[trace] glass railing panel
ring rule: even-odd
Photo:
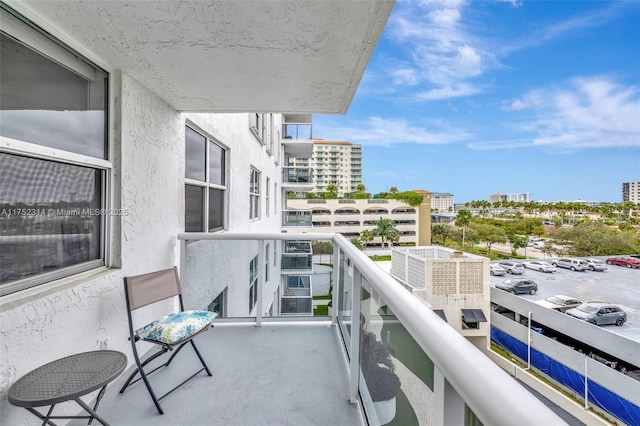
[[[298,227],[296,226],[305,227],[312,227],[312,215],[310,210],[308,211],[296,210],[298,211],[283,211],[283,226],[287,226]]]
[[[284,241],[284,253],[312,253],[311,245],[311,241]]]
[[[292,124],[284,123],[283,126],[284,132],[283,139],[312,139],[312,124]]]
[[[185,243],[184,261],[180,271],[185,309],[210,309],[216,311],[223,318],[254,318],[258,294],[258,273],[265,273],[265,265],[258,266],[258,252],[259,244],[257,240],[239,241],[191,240]],[[270,268],[263,294],[263,306],[266,313],[274,304],[272,292],[280,284],[281,276],[275,269]],[[274,255],[273,251],[274,241],[269,244],[270,256]]]
[[[283,254],[281,261],[281,270],[291,270],[312,269],[312,254],[305,255],[301,255]]]
[[[360,359],[361,365],[361,380],[365,385],[360,389],[366,407],[373,408],[376,413],[367,413],[371,417],[375,417],[382,424],[409,426],[414,425],[429,424],[433,410],[434,364],[415,341],[379,295],[372,289],[367,280],[363,278],[361,293]]]
[[[351,332],[352,310],[353,276],[353,268],[350,259],[336,245],[333,250],[339,250],[337,270],[337,276],[334,275],[334,285],[337,285],[337,316],[341,329],[345,341],[349,341]],[[350,355],[351,348],[347,345],[347,351]]]
[[[312,306],[312,298],[282,297],[281,302],[281,310],[282,315],[313,315]]]
[[[290,183],[310,183],[312,180],[312,169],[307,167],[283,167],[283,181]]]

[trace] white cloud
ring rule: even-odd
[[[520,99],[504,102],[503,110],[518,111],[526,109],[538,115],[518,125],[520,134],[530,134],[529,144],[518,141],[517,146],[548,146],[567,151],[587,148],[640,147],[640,86],[623,86],[611,78],[602,76],[574,78],[561,86],[549,87],[532,91]],[[482,149],[502,148],[501,142],[482,143]],[[513,147],[512,141],[504,141],[502,146]],[[480,145],[476,144],[469,147],[479,149]]]
[[[472,34],[472,31],[463,24],[463,14],[467,1],[438,1],[406,2],[399,2],[396,11],[390,21],[388,34],[411,59],[398,66],[392,65],[387,71],[392,77],[393,84],[408,87],[428,86],[429,88],[414,92],[419,100],[435,100],[465,96],[481,92],[480,87],[475,89],[473,79],[481,76],[497,62],[486,46],[486,42]],[[411,79],[400,79],[398,75],[405,76],[410,75]]]
[[[442,123],[433,123],[434,130],[427,130],[426,128],[412,125],[404,119],[386,119],[379,117],[371,117],[365,121],[357,123],[351,127],[334,127],[323,133],[323,137],[328,140],[347,140],[353,143],[360,143],[364,145],[388,146],[407,143],[424,144],[445,144],[469,140],[471,136],[467,133],[450,127]]]
[[[416,93],[416,98],[423,100],[436,100],[449,99],[463,97],[479,93],[482,91],[481,88],[466,84],[462,84],[455,86],[442,86],[437,88],[421,91]]]

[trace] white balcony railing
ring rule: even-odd
[[[453,425],[472,424],[477,420],[486,425],[510,424],[527,425],[547,425],[566,424],[559,417],[439,317],[422,301],[411,294],[340,234],[304,234],[309,241],[328,240],[333,242],[332,297],[331,320],[343,342],[348,360],[351,402],[361,402],[369,424],[384,424],[394,418],[398,421],[409,418],[418,419],[419,424],[440,424]],[[216,250],[204,249],[201,245],[214,244],[220,246],[217,251],[238,254],[240,247],[258,251],[258,265],[265,259],[263,247],[272,242],[300,240],[302,234],[262,233],[181,233],[182,273],[185,282],[200,281],[207,285],[220,276],[234,276],[235,271],[210,271],[211,277],[193,276],[194,265],[210,266],[225,263],[193,258]],[[266,286],[263,268],[258,268],[257,298],[255,312],[256,326],[271,320],[265,312],[278,317],[278,311],[268,307],[273,289]],[[282,306],[280,313],[291,320],[296,311],[305,310],[299,303],[311,303],[309,298]],[[392,394],[397,398],[387,398],[386,404],[401,399],[403,404],[392,403],[393,413],[381,407],[377,401]],[[382,362],[394,365],[394,371],[380,371]],[[229,294],[245,295],[244,291],[230,289]],[[385,360],[375,358],[376,354],[390,354]],[[281,289],[279,295],[281,304],[286,292]],[[288,286],[289,281],[281,281],[281,285]],[[247,243],[234,248],[229,245]]]
[[[286,210],[282,212],[283,216],[282,227],[312,227],[312,210]]]

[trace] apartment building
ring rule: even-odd
[[[503,201],[526,202],[530,202],[531,198],[530,193],[506,194],[499,193],[495,194],[491,194],[489,202],[494,203]]]
[[[433,192],[430,194],[431,200],[431,209],[433,213],[454,213],[454,195],[450,193],[443,193]]]
[[[392,220],[400,235],[399,243],[413,245],[418,243],[421,233],[430,235],[431,220],[420,222],[419,207],[411,207],[401,200],[385,199],[293,199],[289,199],[287,203],[287,210],[309,211],[313,233],[339,233],[347,238],[358,237],[363,230],[372,230],[376,227],[375,222],[381,218],[387,218]],[[368,246],[381,247],[381,237],[376,237],[373,241],[369,242]],[[302,228],[297,229],[301,232]]]
[[[559,418],[457,333],[441,326],[438,318],[340,235],[305,234],[307,240],[326,240],[333,244],[337,266],[332,274],[335,309],[331,317],[301,319],[291,313],[304,311],[308,304],[307,253],[300,234],[282,233],[306,213],[285,210],[287,186],[306,183],[287,181],[304,175],[284,168],[290,157],[312,156],[313,142],[299,132],[310,130],[310,113],[345,114],[391,12],[393,1],[341,2],[214,2],[193,0],[80,2],[74,0],[50,2],[8,0],[0,2],[1,45],[0,166],[0,331],[3,380],[0,384],[0,424],[43,424],[32,413],[7,401],[10,386],[33,369],[70,354],[108,349],[124,353],[133,364],[122,278],[178,266],[187,308],[216,310],[222,326],[198,338],[214,371],[214,378],[202,377],[163,400],[165,415],[158,415],[141,385],[121,396],[110,384],[98,410],[113,424],[197,424],[225,417],[239,424],[277,424],[288,418],[316,424],[379,424],[372,393],[360,378],[360,333],[371,332],[381,343],[385,321],[379,312],[395,312],[391,324],[403,336],[420,344],[410,352],[429,360],[427,380],[403,365],[400,383],[413,407],[397,405],[397,409],[432,424],[560,424]],[[161,303],[135,311],[140,323],[153,321],[174,303]],[[291,404],[291,383],[311,370],[316,377],[296,382],[296,404]],[[60,405],[54,414],[78,415],[80,406]],[[152,378],[161,382],[167,376],[158,371]],[[307,348],[321,354],[314,363]],[[508,397],[522,403],[505,406]],[[177,356],[171,368],[184,362]],[[275,324],[282,314],[288,322]],[[320,387],[322,377],[332,378]]]
[[[332,184],[336,186],[340,198],[346,193],[356,192],[358,185],[362,183],[362,145],[348,142],[329,141],[319,138],[314,138],[313,145],[313,156],[310,160],[306,158],[293,158],[289,160],[288,167],[310,167],[312,175],[313,188],[312,192],[318,193],[327,191],[327,187]],[[305,192],[298,192],[297,197],[304,197]]]
[[[636,203],[640,203],[640,180],[635,182],[626,182],[622,183],[622,202],[630,201]]]

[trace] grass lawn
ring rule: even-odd
[[[391,261],[391,255],[372,255],[374,256],[369,256],[371,260],[376,261]]]
[[[314,316],[328,316],[328,306],[326,305],[317,305],[319,306],[314,306],[313,312]]]
[[[321,295],[317,296],[313,296],[313,300],[331,300],[332,296],[330,295]]]

